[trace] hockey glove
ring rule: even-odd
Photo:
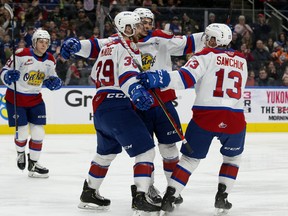
[[[62,83],[61,79],[55,76],[52,76],[47,79],[43,81],[43,83],[46,87],[52,91],[53,90],[57,90],[61,88],[62,87]]]
[[[170,82],[170,77],[169,73],[165,70],[156,70],[155,72],[149,71],[141,73],[137,76],[137,79],[139,79],[141,84],[147,89],[156,88],[163,88],[167,87]]]
[[[136,107],[140,110],[148,110],[154,102],[153,98],[150,94],[143,86],[138,83],[133,83],[129,88],[129,94],[132,101]]]
[[[72,53],[73,54],[74,54],[78,52],[81,48],[81,44],[79,40],[75,38],[70,38],[64,41],[62,46],[61,47],[60,53],[63,58],[65,59],[69,59]]]
[[[20,77],[20,72],[17,70],[8,70],[4,76],[4,81],[7,85],[11,85],[14,82],[18,81]]]

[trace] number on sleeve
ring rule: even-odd
[[[7,60],[6,65],[6,67],[7,65],[10,69],[13,62],[12,56]]]
[[[134,62],[131,56],[127,56],[123,59],[127,62],[124,63],[125,66],[128,66],[132,64],[133,67],[136,68],[137,68],[137,66]]]
[[[196,69],[199,65],[199,62],[197,60],[193,59],[192,59],[188,61],[185,66],[187,66],[188,68],[188,66],[192,68],[192,69]]]

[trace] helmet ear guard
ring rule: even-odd
[[[137,28],[137,24],[140,24],[141,22],[141,20],[138,14],[133,12],[127,11],[123,11],[116,15],[114,22],[116,26],[120,32],[128,37],[130,37],[134,35],[135,33],[135,29]],[[130,35],[128,35],[125,31],[127,25],[130,25],[133,30],[133,33]]]
[[[225,24],[217,23],[213,23],[206,27],[205,32],[206,37],[206,41],[210,41],[211,38],[214,37],[216,41],[217,46],[228,46],[232,39],[232,32],[229,26]]]
[[[49,42],[48,46],[50,46],[51,41],[50,36],[50,34],[45,30],[40,29],[36,30],[33,34],[32,39],[32,44],[33,48],[36,48],[36,43],[38,39],[47,39]]]

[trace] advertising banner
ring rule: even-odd
[[[288,122],[288,89],[283,88],[277,89],[278,88],[269,89],[256,88],[252,89],[246,89],[244,96],[245,101],[244,101],[246,121],[251,123],[255,122],[270,123],[275,123]]]
[[[86,125],[93,125],[93,121],[92,100],[95,93],[95,87],[64,87],[57,91],[51,91],[46,88],[42,88],[42,94],[46,105],[47,119],[47,125],[59,125],[64,126],[79,125],[77,126]],[[283,126],[286,127],[288,133],[288,88],[273,88],[269,89],[259,88],[250,88],[245,90],[244,97],[244,105],[246,120],[248,125],[252,123],[261,124],[265,123],[280,124],[287,123]],[[174,105],[179,114],[181,122],[184,125],[188,123],[192,117],[192,113],[191,109],[195,99],[195,93],[194,89],[188,89],[186,90],[182,90],[176,91],[177,95],[177,100],[174,101]],[[4,98],[6,89],[4,86],[0,88],[0,129],[7,125],[7,112]],[[1,133],[5,133],[2,128]]]
[[[47,124],[91,124],[93,116],[92,113],[92,100],[95,93],[95,88],[83,88],[79,87],[75,88],[65,88],[55,91],[51,91],[47,88],[43,88],[41,92],[46,105],[46,110]],[[0,94],[1,102],[0,109],[1,111],[0,124],[7,124],[7,112],[5,108],[5,102],[4,97],[6,89],[4,88],[0,88]]]

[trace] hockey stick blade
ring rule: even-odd
[[[214,212],[214,216],[224,216],[228,214],[229,210],[227,209],[222,209],[216,208]]]
[[[88,210],[98,211],[101,212],[108,211],[110,207],[111,206],[100,206],[96,204],[92,203],[86,203],[81,201],[78,206],[78,208]]]
[[[165,211],[161,210],[159,213],[159,216],[167,216],[169,213]]]

